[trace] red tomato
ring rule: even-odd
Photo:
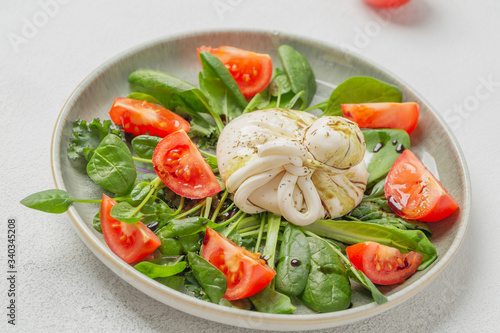
[[[214,48],[203,46],[197,49],[198,53],[203,52],[209,52],[216,56],[226,67],[233,76],[243,95],[246,97],[252,96],[264,90],[271,80],[272,74],[272,62],[269,54],[260,54],[228,46],[223,46],[214,49]]]
[[[360,128],[390,128],[403,129],[410,135],[416,127],[419,115],[419,105],[410,101],[409,103],[377,103],[355,104],[342,104],[341,106],[344,117],[357,123]]]
[[[111,251],[127,263],[135,262],[144,258],[151,254],[155,249],[159,247],[161,243],[160,239],[147,227],[141,222],[134,224],[130,224],[116,220],[110,214],[112,208],[117,202],[104,194],[102,200],[100,211],[101,226],[105,240]]]
[[[405,4],[409,2],[411,0],[365,0],[368,4],[379,7],[388,8],[398,7]]]
[[[360,270],[374,283],[382,285],[390,285],[402,282],[414,273],[419,266],[423,258],[422,254],[412,251],[402,255],[399,250],[395,248],[379,244],[375,242],[365,242],[353,245],[346,248],[346,252],[351,262],[356,269]]]
[[[124,131],[135,135],[146,134],[164,137],[171,133],[182,129],[187,132],[190,130],[190,123],[175,113],[167,109],[162,106],[144,101],[120,97],[116,98],[109,113],[113,122],[118,125],[122,125]]]
[[[446,190],[442,185],[412,152],[407,149],[402,154],[393,164],[388,174],[385,185],[385,194],[391,208],[399,215],[405,218],[418,220],[426,222],[434,222],[445,218],[455,211],[458,207],[457,203]]]
[[[205,259],[218,268],[226,276],[227,282],[227,288],[223,298],[230,300],[242,299],[251,296],[260,291],[269,284],[276,274],[274,270],[268,266],[264,260],[257,254],[249,251],[244,248],[239,246],[230,240],[224,237],[209,227],[207,227],[202,249],[201,256]]]
[[[156,147],[152,159],[154,168],[157,174],[168,188],[177,194],[187,198],[195,199],[208,197],[217,193],[222,190],[211,168],[204,159],[199,151],[187,135],[185,131],[180,130],[165,137]]]

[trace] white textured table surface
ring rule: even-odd
[[[497,331],[500,324],[500,225],[496,209],[500,208],[499,183],[500,147],[498,143],[500,115],[500,2],[496,0],[414,0],[397,12],[377,13],[360,0],[340,1],[253,1],[249,0],[181,1],[69,1],[42,0],[38,1],[1,1],[0,6],[0,150],[1,190],[0,211],[0,331],[17,330],[21,332],[70,331],[83,332],[114,331],[127,332],[194,331],[215,332],[225,330],[240,332],[247,331],[200,319],[161,304],[128,285],[97,260],[76,234],[67,215],[52,215],[25,209],[18,201],[30,193],[54,187],[49,160],[51,136],[56,119],[66,99],[83,78],[107,59],[128,48],[157,37],[216,28],[258,28],[293,33],[344,46],[373,60],[394,73],[416,89],[445,117],[461,145],[469,166],[473,191],[473,203],[470,227],[460,251],[439,277],[418,294],[395,308],[375,317],[331,330],[337,332],[414,332]],[[18,235],[17,326],[7,325],[6,234],[8,218],[16,218]],[[40,26],[29,29],[34,22]]]

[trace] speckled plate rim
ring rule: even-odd
[[[399,78],[384,68],[361,56],[325,42],[279,32],[282,36],[328,48],[335,52],[343,53],[348,57],[353,58],[367,66],[380,70],[409,89],[428,106],[430,110],[439,120],[457,152],[465,185],[465,207],[461,207],[462,218],[454,239],[448,250],[442,255],[437,263],[425,272],[417,281],[388,297],[388,302],[381,305],[372,303],[338,312],[302,315],[280,315],[241,310],[222,306],[203,301],[176,291],[148,278],[120,259],[110,251],[106,244],[99,239],[82,219],[73,207],[69,209],[68,213],[79,236],[94,254],[115,273],[130,284],[156,300],[177,309],[205,319],[230,325],[255,329],[290,330],[318,329],[343,325],[367,318],[396,306],[419,291],[431,282],[449,263],[457,252],[463,241],[469,225],[471,205],[471,193],[470,178],[466,162],[457,140],[440,115],[420,94]],[[77,99],[96,77],[127,56],[158,44],[208,33],[222,34],[227,33],[251,33],[269,35],[277,32],[262,30],[214,29],[201,32],[189,32],[156,39],[133,47],[115,56],[104,63],[87,76],[74,90],[64,105],[56,121],[51,143],[51,167],[56,188],[65,189],[59,161],[63,127],[66,116]]]

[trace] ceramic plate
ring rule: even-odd
[[[456,253],[465,236],[469,221],[470,209],[470,189],[469,178],[464,158],[455,139],[436,111],[410,87],[392,74],[367,60],[324,43],[276,32],[214,31],[165,38],[137,46],[107,61],[87,77],[75,90],[66,103],[60,114],[53,134],[51,162],[56,186],[79,198],[99,198],[102,192],[99,187],[91,182],[84,171],[73,168],[66,155],[73,121],[77,119],[91,120],[96,117],[109,120],[108,112],[115,97],[127,96],[130,90],[127,80],[129,74],[136,69],[153,69],[163,71],[196,84],[200,69],[196,49],[200,45],[220,46],[229,45],[271,55],[274,64],[280,65],[277,49],[281,44],[288,44],[300,51],[309,60],[318,81],[318,90],[314,103],[327,99],[334,87],[349,77],[360,75],[374,77],[398,86],[402,89],[405,101],[413,101],[422,105],[417,129],[411,134],[412,150],[427,163],[434,163],[440,172],[440,180],[460,205],[461,209],[445,220],[430,225],[433,235],[431,239],[438,252],[438,258],[426,271],[418,272],[403,284],[382,289],[390,301],[382,305],[371,303],[368,297],[360,296],[353,299],[353,307],[344,311],[322,314],[313,313],[302,308],[296,314],[288,315],[267,314],[224,307],[200,300],[170,289],[143,275],[125,263],[110,251],[101,235],[93,229],[91,222],[98,209],[97,205],[77,204],[69,210],[69,214],[80,237],[96,256],[114,272],[137,289],[165,304],[205,319],[242,327],[283,330],[316,329],[341,325],[369,317],[386,310],[400,303],[420,290],[439,274]]]

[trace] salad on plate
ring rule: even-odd
[[[330,312],[349,309],[353,297],[364,289],[378,305],[388,301],[379,287],[403,283],[417,271],[426,269],[438,257],[427,223],[440,221],[458,209],[458,204],[438,180],[411,151],[410,136],[418,123],[419,104],[404,101],[399,88],[371,77],[351,77],[336,87],[327,101],[311,106],[316,90],[315,76],[307,59],[289,45],[278,47],[281,68],[273,64],[270,56],[228,46],[213,47],[200,46],[197,51],[202,69],[197,86],[164,72],[146,69],[137,70],[129,74],[130,94],[110,101],[109,119],[75,120],[67,154],[73,165],[85,171],[89,178],[103,189],[102,198],[76,198],[60,188],[31,194],[20,202],[25,206],[51,213],[63,213],[75,202],[101,204],[91,224],[118,257],[148,277],[175,290],[224,306],[270,313],[290,314],[302,305],[314,312]]]

